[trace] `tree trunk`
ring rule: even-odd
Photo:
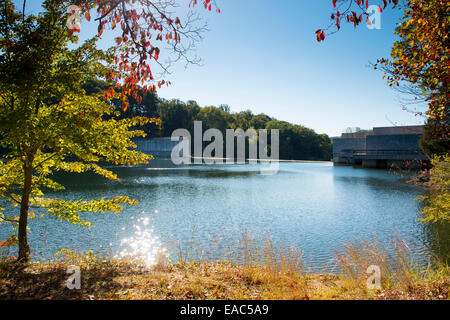
[[[29,262],[30,251],[27,238],[27,228],[29,205],[29,199],[32,187],[32,173],[33,169],[32,165],[33,161],[33,157],[29,156],[23,166],[24,172],[24,183],[21,201],[20,208],[20,213],[18,233],[18,243],[19,247],[18,262]]]

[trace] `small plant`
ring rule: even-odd
[[[418,197],[424,204],[424,209],[420,212],[424,217],[420,221],[429,222],[435,222],[448,223],[450,220],[450,158],[448,154],[441,156],[435,156],[432,160],[433,167],[430,171],[430,184],[431,190],[427,195]]]

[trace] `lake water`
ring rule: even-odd
[[[167,250],[169,255],[175,256],[180,248],[201,248],[208,252],[214,245],[216,252],[233,245],[246,233],[257,239],[269,236],[275,244],[293,245],[303,250],[304,257],[313,268],[324,267],[333,258],[333,254],[351,240],[377,238],[386,244],[397,234],[410,243],[415,243],[417,254],[448,254],[448,228],[418,223],[420,204],[414,199],[425,192],[422,188],[402,183],[399,175],[380,170],[373,170],[333,165],[329,163],[281,163],[279,173],[272,175],[261,174],[261,165],[198,165],[175,167],[168,161],[153,161],[150,167],[122,167],[113,169],[121,177],[121,182],[111,182],[91,174],[79,175],[64,175],[56,178],[68,189],[48,195],[70,199],[86,199],[109,198],[119,195],[127,195],[139,201],[138,205],[125,207],[121,214],[87,214],[82,216],[96,225],[92,230],[82,229],[76,226],[47,219],[31,220],[29,238],[35,259],[49,257],[62,248],[77,249],[83,251],[91,250],[108,254],[132,253],[143,255],[150,264],[159,250]],[[12,232],[0,225],[0,240]]]

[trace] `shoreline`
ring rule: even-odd
[[[304,260],[302,250],[290,247],[274,247],[270,241],[261,246],[253,244],[250,240],[244,241],[240,247],[220,257],[198,260],[192,260],[181,255],[176,261],[160,256],[151,266],[134,255],[120,258],[109,258],[89,251],[85,253],[63,249],[51,259],[38,262],[21,263],[15,262],[13,257],[0,256],[0,300],[26,299],[31,300],[63,299],[74,300],[211,300],[450,300],[450,267],[445,260],[436,259],[426,264],[420,263],[426,261],[411,256],[411,248],[400,237],[388,246],[384,246],[376,241],[354,241],[335,254],[335,272],[314,272]],[[68,284],[68,269],[78,268],[79,289],[73,291]],[[377,287],[369,285],[368,279],[373,279],[374,273],[368,270],[376,268],[379,275]],[[393,252],[387,257],[384,253]]]
[[[100,258],[84,257],[74,260],[73,257],[51,262],[32,263],[21,265],[0,259],[0,300],[178,300],[356,300],[450,300],[450,280],[447,269],[437,270],[419,278],[410,277],[407,282],[391,283],[384,282],[380,289],[371,289],[367,287],[367,276],[350,277],[344,274],[303,274],[290,268],[282,269],[266,265],[258,265],[240,266],[226,261],[206,262],[189,262],[183,261],[171,264],[159,264],[149,268],[137,260],[115,259],[105,260]],[[74,290],[67,288],[68,268],[74,265],[80,267],[80,289]]]

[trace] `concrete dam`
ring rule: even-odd
[[[358,165],[369,168],[389,168],[393,166],[415,168],[422,167],[424,163],[428,163],[429,159],[421,150],[419,145],[419,141],[423,133],[423,126],[401,126],[397,127],[377,127],[370,131],[365,131],[350,133],[343,133],[341,137],[333,139],[333,161],[335,164]]]
[[[171,137],[164,137],[162,138],[151,138],[147,139],[143,138],[139,139],[134,139],[133,141],[137,146],[136,150],[140,151],[140,152],[154,156],[155,159],[170,159],[173,148],[180,142],[178,141],[171,141]]]

